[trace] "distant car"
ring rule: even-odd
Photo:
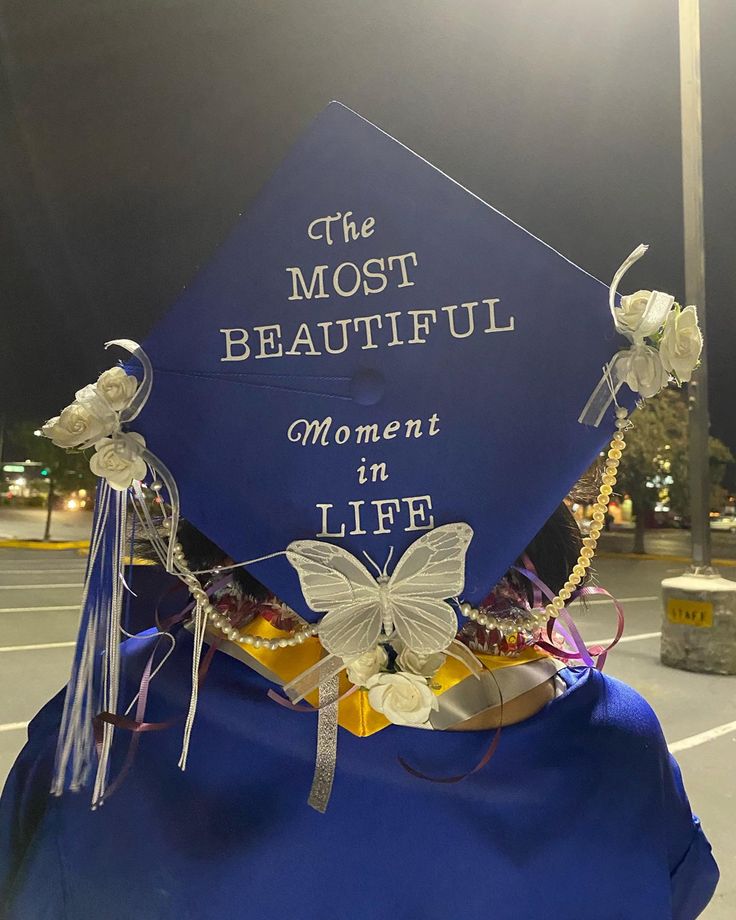
[[[715,517],[710,519],[710,530],[725,531],[732,533],[736,533],[736,516],[722,516],[720,517]]]
[[[689,528],[689,521],[680,514],[671,510],[665,511],[655,511],[653,517],[651,524],[653,528]]]

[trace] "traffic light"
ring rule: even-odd
[[[50,472],[49,468],[45,467],[41,469],[40,474],[43,477],[48,477],[50,473]]]

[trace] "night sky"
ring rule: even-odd
[[[210,255],[309,120],[334,98],[367,117],[593,274],[606,280],[639,241],[651,243],[650,254],[627,276],[625,288],[654,287],[684,298],[681,202],[677,0],[222,0],[0,0],[0,297],[2,302],[0,399],[9,418],[47,417],[109,363],[102,344],[113,337],[141,338]],[[736,449],[736,323],[734,319],[736,164],[736,4],[731,0],[706,0],[703,12],[703,56],[709,345],[713,432]],[[553,359],[575,362],[575,335],[571,329],[570,352]]]

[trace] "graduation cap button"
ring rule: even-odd
[[[384,396],[385,390],[385,379],[381,371],[365,368],[360,368],[355,373],[350,383],[350,394],[355,402],[364,406],[370,406],[378,404]]]

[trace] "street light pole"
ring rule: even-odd
[[[708,381],[706,318],[704,213],[703,208],[703,170],[700,35],[700,0],[679,0],[680,77],[685,280],[686,303],[697,305],[699,321],[705,342],[700,364],[688,386],[689,419],[688,430],[689,474],[691,516],[692,572],[708,571],[711,563],[711,543],[709,518],[710,502]]]
[[[709,508],[710,489],[708,436],[709,432],[707,356],[704,348],[700,365],[688,387],[689,413],[689,476],[691,497],[692,559],[689,573],[662,581],[664,609],[661,635],[660,658],[663,664],[685,670],[736,675],[736,582],[721,578],[711,567]],[[685,277],[687,302],[697,305],[701,328],[706,335],[703,193],[701,85],[700,58],[700,0],[679,0],[680,65]]]

